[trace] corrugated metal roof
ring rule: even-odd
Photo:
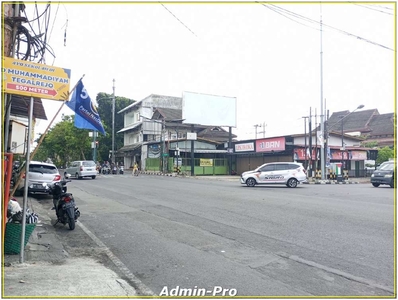
[[[124,128],[118,131],[117,133],[121,133],[126,131],[134,129],[142,124],[142,121],[141,121],[139,122],[138,122],[130,126]]]
[[[10,94],[11,96],[11,108],[10,115],[20,117],[29,118],[29,111],[30,97],[12,94]],[[39,98],[34,98],[33,113],[33,118],[45,120],[47,120],[47,118],[42,102],[43,101]]]
[[[137,143],[133,144],[124,146],[118,150],[117,151],[123,152],[132,151],[141,147],[142,144],[140,143]]]

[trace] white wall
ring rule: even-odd
[[[26,151],[25,139],[27,131],[27,127],[23,124],[13,121],[11,121],[12,129],[11,135],[10,138],[10,144],[11,152],[15,154],[24,154]]]

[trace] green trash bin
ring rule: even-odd
[[[7,254],[19,254],[21,250],[21,240],[22,224],[20,223],[6,223],[5,235],[4,242],[4,253]],[[25,229],[25,236],[24,245],[25,247],[30,237],[36,226],[36,222],[31,224],[26,224]]]

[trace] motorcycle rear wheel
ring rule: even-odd
[[[75,228],[75,220],[70,218],[68,218],[68,222],[69,228],[70,230],[74,230]]]

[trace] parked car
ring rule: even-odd
[[[84,177],[90,177],[95,180],[97,174],[96,163],[93,161],[74,161],[65,169],[65,173],[67,173],[76,178],[81,179]]]
[[[299,183],[307,181],[307,176],[306,171],[301,163],[289,162],[274,162],[264,164],[254,170],[242,173],[241,178],[241,184],[245,184],[250,187],[260,184],[284,184],[291,188],[295,188]]]
[[[371,176],[371,184],[375,187],[377,187],[382,184],[388,185],[392,188],[394,187],[395,179],[395,162],[393,161],[388,161],[383,163],[375,170]]]
[[[29,165],[28,182],[28,194],[48,194],[49,190],[47,186],[48,184],[52,184],[61,180],[61,176],[57,168],[54,164],[36,161],[30,161]],[[25,167],[26,163],[24,161],[15,173],[13,180],[16,185],[21,173],[22,174],[22,178],[18,185],[18,187],[15,192],[17,195],[23,193],[25,186]]]

